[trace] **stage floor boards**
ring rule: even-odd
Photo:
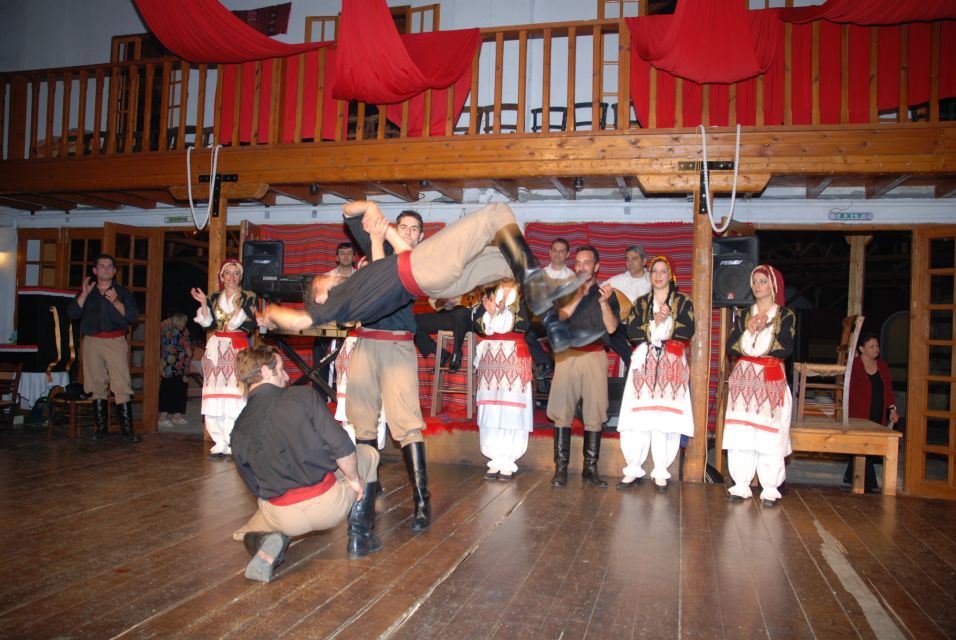
[[[511,483],[483,481],[481,468],[458,465],[430,465],[433,523],[427,532],[414,536],[409,528],[410,494],[400,459],[384,459],[376,531],[385,545],[383,552],[355,562],[345,558],[345,525],[294,541],[272,584],[251,583],[242,575],[249,556],[230,536],[254,510],[254,502],[230,464],[205,461],[201,439],[174,434],[147,435],[143,444],[92,443],[8,429],[0,434],[0,638],[438,638],[456,640],[476,638],[653,638],[956,638],[956,504],[942,501],[852,495],[843,490],[789,486],[778,509],[765,509],[756,501],[727,503],[722,485],[674,484],[665,495],[646,485],[627,492],[587,488],[573,475],[567,488],[552,489],[548,472],[528,470]]]

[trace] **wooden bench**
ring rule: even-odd
[[[792,425],[790,432],[793,451],[808,452],[854,454],[853,477],[853,493],[863,493],[864,487],[865,455],[883,456],[883,468],[882,491],[883,495],[895,495],[897,486],[899,442],[902,434],[873,422],[861,419],[850,419],[846,427],[828,418],[806,419],[803,423]]]

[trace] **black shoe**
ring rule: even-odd
[[[506,482],[510,482],[514,480],[514,473],[506,474],[499,472],[497,479],[499,481]]]
[[[551,481],[551,485],[555,487],[561,487],[566,486],[568,477],[567,466],[556,466],[555,472],[553,476]]]
[[[248,579],[266,583],[271,582],[274,570],[283,562],[285,553],[289,545],[289,538],[282,533],[272,532],[264,535],[247,533],[246,536],[261,536],[258,541],[257,550],[251,561],[247,565],[245,575]]]
[[[745,499],[742,497],[728,492],[725,497],[728,502],[734,503],[743,502]]]
[[[489,470],[484,474],[483,478],[486,480],[497,480],[498,478],[499,472]]]
[[[762,499],[761,502],[762,506],[766,508],[774,508],[778,505],[776,500]]]
[[[456,372],[461,369],[462,363],[462,354],[459,352],[455,352],[451,357],[448,364],[448,370],[452,373]]]
[[[568,328],[564,323],[559,320],[557,311],[553,306],[541,316],[542,324],[547,334],[552,353],[556,354],[568,350],[572,345],[572,339]]]
[[[594,487],[601,488],[607,488],[607,482],[602,479],[598,471],[598,464],[600,452],[601,436],[601,432],[595,431],[584,431],[584,460],[582,472],[582,476],[587,484]]]
[[[516,223],[498,229],[493,244],[499,248],[520,287],[526,304],[534,315],[541,316],[551,307],[554,301],[575,291],[580,283],[576,277],[557,285],[546,276]]]
[[[662,485],[658,484],[655,481],[655,491],[658,493],[662,493],[662,494],[667,492],[668,486],[667,484]]]
[[[624,491],[641,485],[643,484],[644,478],[643,477],[639,477],[629,482],[621,481],[617,483],[616,488],[618,490]]]

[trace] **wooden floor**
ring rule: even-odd
[[[718,485],[676,485],[660,496],[648,485],[627,493],[583,487],[575,476],[563,490],[550,487],[550,473],[530,470],[511,483],[484,481],[479,467],[431,464],[433,526],[417,536],[409,529],[410,495],[400,460],[388,459],[381,468],[386,494],[378,499],[377,531],[386,546],[381,553],[356,562],[345,559],[345,526],[293,541],[275,582],[265,585],[244,579],[245,550],[229,536],[252,512],[255,504],[229,464],[205,461],[200,439],[174,434],[149,435],[141,445],[55,440],[19,429],[0,431],[0,638],[300,638],[598,638],[956,638],[956,504],[903,497],[856,496],[841,490],[786,486],[781,506],[764,510],[757,501],[729,504]]]

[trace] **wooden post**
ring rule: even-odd
[[[865,253],[866,247],[873,239],[873,235],[853,235],[845,237],[850,247],[850,257],[848,291],[848,297],[847,316],[862,314],[865,277],[866,257]]]
[[[208,282],[207,295],[219,289],[218,275],[226,255],[226,241],[228,198],[221,196],[218,208],[215,215],[210,216],[208,244],[209,248],[208,261]]]
[[[695,437],[690,440],[686,448],[683,472],[685,481],[702,482],[706,465],[708,437],[709,374],[711,349],[712,282],[713,263],[712,232],[707,213],[700,213],[703,195],[699,185],[694,190],[694,244],[693,301],[696,325],[696,330],[691,343],[691,385],[693,413],[695,421]]]
[[[717,408],[715,426],[714,455],[714,467],[722,474],[726,474],[723,462],[722,444],[725,419],[727,393],[728,361],[726,354],[726,345],[729,334],[729,309],[724,307],[720,309],[719,342],[718,347],[718,375],[717,398]]]

